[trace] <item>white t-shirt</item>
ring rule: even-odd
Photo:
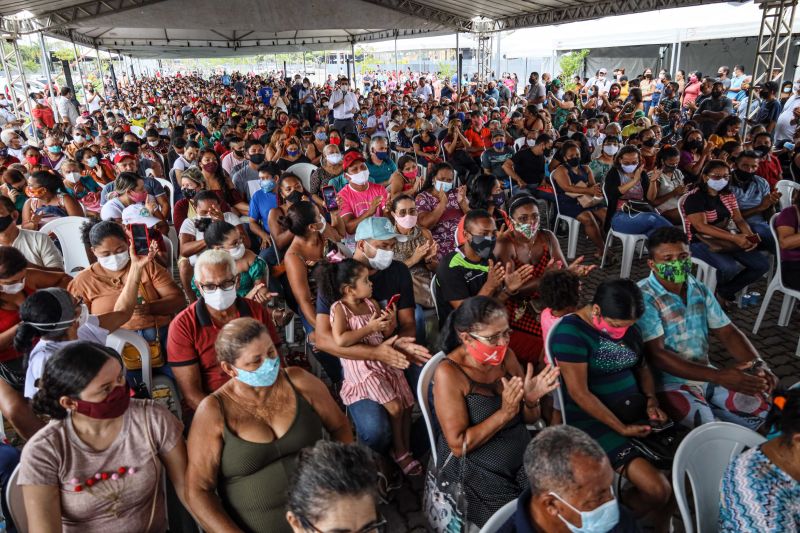
[[[20,229],[19,234],[12,244],[12,246],[20,251],[31,264],[48,268],[57,268],[63,270],[64,264],[62,255],[49,236],[43,233],[36,231],[24,229]]]
[[[786,140],[793,140],[798,124],[793,125],[790,123],[794,118],[794,109],[800,106],[800,97],[796,94],[792,94],[786,101],[783,106],[783,110],[777,120],[775,131],[775,141]]]
[[[66,345],[75,341],[51,341],[42,339],[32,348],[29,358],[25,381],[24,392],[24,396],[28,398],[32,398],[38,390],[36,382],[42,375],[44,366],[47,361],[57,350]],[[97,316],[93,315],[89,315],[85,324],[78,328],[77,333],[78,340],[95,342],[105,347],[109,331],[100,326]]]
[[[371,135],[374,137],[387,137],[387,130],[388,118],[386,114],[384,114],[380,117],[373,115],[369,116],[367,122],[367,128],[376,128],[374,133]]]
[[[179,233],[193,235],[196,240],[202,240],[204,237],[204,233],[196,229],[195,224],[195,219],[191,218],[186,218],[179,229]],[[223,215],[224,221],[234,226],[237,226],[241,224],[240,219],[234,214],[226,211]],[[191,265],[195,264],[197,260],[197,254],[190,256],[189,260]]]

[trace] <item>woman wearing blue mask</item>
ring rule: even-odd
[[[310,163],[310,161],[303,153],[301,149],[301,144],[298,138],[293,136],[287,139],[282,146],[280,145],[276,154],[277,159],[276,161],[281,171],[285,171],[294,164],[303,163]]]
[[[252,318],[239,318],[230,322],[222,328],[215,342],[215,349],[222,371],[232,378],[199,404],[188,439],[189,464],[186,474],[186,503],[206,531],[238,530],[288,533],[292,531],[285,516],[288,481],[300,450],[322,440],[324,428],[333,440],[348,443],[353,440],[350,424],[320,379],[297,367],[284,367],[264,325]]]

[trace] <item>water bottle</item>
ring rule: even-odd
[[[750,294],[746,293],[741,296],[741,302],[740,307],[742,308],[746,308],[750,306],[752,298]]]
[[[755,292],[749,292],[750,299],[750,303],[749,305],[753,306],[757,306],[760,304],[761,300],[761,293],[753,291]]]
[[[5,517],[0,517],[0,533],[6,533],[7,529],[6,526],[6,522],[4,518]]]

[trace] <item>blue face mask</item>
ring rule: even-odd
[[[287,150],[287,155],[290,157],[294,157],[298,155],[299,155],[300,151],[298,150]]]
[[[549,493],[554,496],[581,516],[581,526],[579,527],[574,525],[559,515],[559,517],[573,533],[606,533],[614,528],[619,523],[619,509],[617,500],[614,498],[594,509],[590,511],[580,511],[566,501],[553,491]]]
[[[275,182],[273,180],[269,179],[267,180],[261,180],[260,183],[260,189],[266,193],[269,193],[273,191],[275,186]]]
[[[493,143],[494,148],[498,149],[502,149],[505,145],[505,143],[503,142],[497,142]]]
[[[389,152],[385,151],[378,151],[374,152],[377,158],[382,161],[389,160],[390,156]]]
[[[327,140],[327,134],[323,132],[319,132],[314,135],[317,140],[323,141]]]
[[[60,153],[61,151],[61,147],[57,145],[53,145],[55,146],[48,146],[47,148],[48,152],[53,153]]]
[[[97,157],[92,157],[87,160],[87,166],[90,166],[88,167],[93,168],[97,166],[99,161]]]
[[[280,367],[280,360],[277,356],[274,358],[269,358],[265,359],[259,368],[252,372],[241,369],[237,367],[237,374],[236,379],[247,385],[254,387],[265,387],[272,386],[276,381]]]

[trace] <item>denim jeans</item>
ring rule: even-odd
[[[343,380],[343,370],[339,358],[325,352],[315,350],[313,353],[315,357],[322,367],[324,371],[333,384],[336,385],[340,384]],[[299,316],[305,332],[307,336],[314,331],[310,324],[305,318],[301,312]],[[310,343],[308,344],[312,346],[314,346]]]
[[[756,233],[761,239],[758,249],[765,251],[771,254],[774,254],[776,249],[774,240],[768,223],[760,219],[760,217],[752,217],[746,221],[754,233]]]
[[[649,236],[654,230],[664,227],[671,227],[672,223],[657,213],[640,213],[632,215],[628,213],[617,211],[612,218],[611,225],[612,229],[620,233],[629,234],[644,234]]]
[[[392,429],[389,414],[381,404],[368,399],[364,399],[349,405],[347,410],[354,423],[358,440],[377,453],[382,454],[387,454],[392,443]]]
[[[769,262],[766,256],[758,251],[741,251],[722,253],[713,253],[705,243],[696,242],[691,244],[691,251],[693,256],[707,263],[717,269],[717,292],[725,299],[730,301],[735,299],[736,293],[760,279],[769,269]]]

